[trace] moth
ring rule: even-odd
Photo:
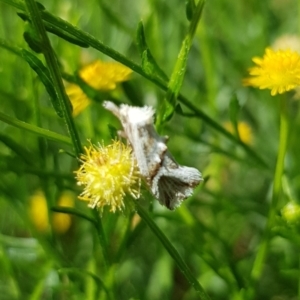
[[[109,101],[103,103],[104,108],[112,112],[121,122],[123,129],[119,134],[128,140],[132,147],[140,172],[153,195],[158,199],[161,204],[172,210],[180,206],[183,200],[192,195],[194,189],[203,179],[201,174],[196,168],[179,165],[168,150],[167,143],[168,137],[163,137],[158,134],[154,128],[153,119],[155,112],[153,108],[149,106],[139,107],[132,106],[125,104],[121,104],[120,107]]]

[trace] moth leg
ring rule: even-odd
[[[165,135],[167,136],[163,136],[162,139],[163,143],[167,144],[166,143],[169,141],[169,136]]]
[[[118,130],[117,133],[119,137],[127,139],[127,137],[126,133],[122,130]]]

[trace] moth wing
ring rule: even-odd
[[[122,105],[120,109],[120,118],[126,135],[132,147],[141,173],[146,179],[148,183],[154,175],[155,175],[160,167],[165,151],[166,153],[167,147],[164,142],[164,139],[159,136],[156,132],[153,125],[153,118],[154,110],[150,107],[133,107],[126,105]]]
[[[151,189],[154,196],[158,199],[161,204],[172,210],[178,207],[182,202],[184,200],[192,195],[194,187],[196,187],[203,179],[200,172],[196,169],[191,167],[181,166],[176,163],[173,159],[168,152],[164,159],[163,164],[156,177],[153,179]]]

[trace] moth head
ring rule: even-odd
[[[149,106],[139,107],[131,106],[124,104],[123,103],[120,107],[120,114],[124,119],[128,120],[132,124],[138,124],[141,126],[144,124],[153,124],[153,116],[155,112],[153,108]]]

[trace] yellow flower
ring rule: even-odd
[[[245,122],[238,122],[238,126],[237,124],[239,136],[242,142],[243,142],[246,144],[252,144],[253,140],[253,136],[251,127]],[[224,126],[230,133],[234,134],[234,128],[231,122],[226,122],[225,121]]]
[[[82,68],[79,72],[79,76],[89,85],[95,89],[101,91],[110,91],[115,89],[117,83],[125,81],[129,79],[132,70],[121,64],[116,62],[105,62],[98,60]],[[91,102],[87,95],[83,92],[81,88],[75,84],[71,84],[66,87],[66,92],[69,97],[73,107],[73,116],[76,116],[88,106]]]
[[[31,197],[29,200],[29,215],[33,224],[36,228],[38,231],[43,232],[47,231],[49,226],[48,211],[47,202],[44,193],[41,191],[36,191]]]
[[[73,110],[73,116],[75,117],[89,105],[90,105],[91,101],[87,96],[82,90],[80,87],[75,84],[69,84],[66,88],[66,92],[72,104]]]
[[[110,207],[110,211],[114,212],[117,210],[121,211],[125,208],[124,199],[124,195],[129,194],[135,198],[139,198],[140,194],[140,177],[137,164],[132,154],[132,149],[119,141],[115,141],[110,145],[106,147],[101,145],[97,146],[91,145],[89,148],[85,147],[86,154],[81,156],[82,165],[76,173],[78,182],[78,185],[83,185],[84,189],[78,199],[89,201],[89,206],[92,208],[97,207],[102,211],[105,206]]]
[[[267,48],[263,58],[255,57],[254,56],[253,61],[257,66],[250,68],[249,73],[254,77],[247,78],[243,80],[244,85],[256,87],[262,89],[270,89],[272,96],[286,92],[296,88],[296,87],[300,85],[300,55],[296,52],[292,51],[288,49],[284,50],[273,51],[271,48]]]
[[[63,213],[55,212],[54,212],[52,216],[52,224],[54,231],[60,234],[67,232],[71,225],[72,221],[71,215]],[[74,196],[72,193],[68,192],[63,192],[60,197],[57,203],[58,206],[65,207],[74,207]]]
[[[79,71],[79,75],[84,81],[97,90],[107,91],[112,90],[116,88],[116,83],[122,82],[128,80],[132,70],[125,66],[119,63],[115,62],[103,62],[98,60],[84,67]]]

